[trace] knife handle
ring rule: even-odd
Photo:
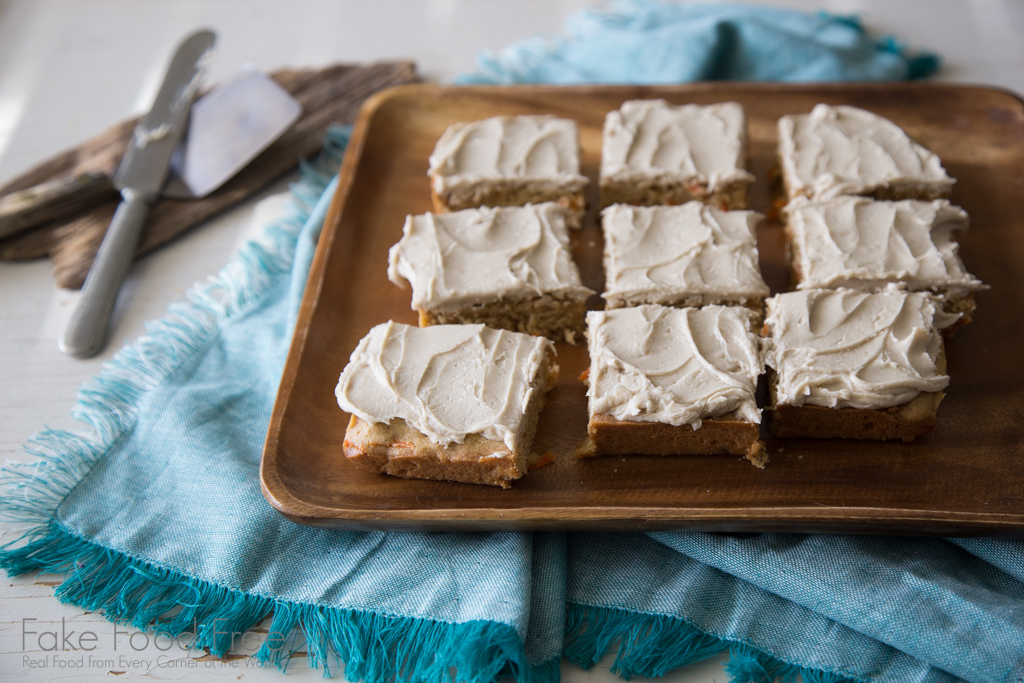
[[[64,335],[58,344],[63,352],[79,358],[88,358],[99,352],[105,345],[110,318],[122,283],[133,258],[143,223],[147,215],[152,198],[142,193],[127,188],[122,191],[122,201],[118,206],[85,281],[79,305],[72,315]]]

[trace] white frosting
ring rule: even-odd
[[[984,285],[966,270],[958,255],[958,246],[953,233],[966,230],[968,223],[967,213],[943,200],[929,202],[908,200],[896,202],[876,201],[862,197],[845,196],[818,202],[798,198],[786,206],[787,220],[798,256],[798,267],[802,274],[799,289],[843,287],[866,289],[883,287],[891,281],[911,289],[950,292],[965,292],[983,289]]]
[[[940,329],[954,323],[958,316],[944,313],[931,295],[888,288],[879,294],[846,289],[832,290],[810,290],[780,294],[767,300],[766,326],[769,332],[765,360],[777,373],[777,404],[876,409],[905,404],[922,392],[938,392],[947,386],[950,377],[939,373],[936,363],[942,348]]]
[[[430,158],[429,172],[435,192],[440,195],[457,186],[510,179],[541,181],[573,192],[581,190],[587,184],[587,177],[580,174],[578,130],[575,121],[548,116],[501,116],[473,122],[455,124],[449,127],[438,141]]]
[[[741,105],[731,102],[704,106],[694,105],[672,106],[663,100],[634,100],[625,102],[619,110],[607,113],[604,125],[601,170],[601,177],[630,182],[656,179],[674,182],[696,182],[706,186],[710,191],[738,180],[753,181],[754,177],[745,170],[746,119]]]
[[[590,312],[587,317],[590,358],[589,389],[589,414],[606,414],[622,421],[658,422],[677,426],[687,424],[696,429],[707,419],[737,411],[740,420],[760,423],[760,410],[756,407],[755,392],[758,377],[764,370],[757,337],[750,330],[753,312],[741,307],[673,308],[655,305]]]
[[[340,377],[336,390],[337,401],[342,409],[368,422],[382,424],[399,417],[439,445],[463,443],[468,434],[480,434],[486,438],[503,442],[513,452],[518,447],[535,381],[546,354],[554,351],[553,343],[543,338],[476,325],[440,325],[421,328],[389,322],[376,326],[361,340]]]
[[[680,206],[639,207],[615,204],[602,211],[602,222],[605,238],[604,262],[606,278],[606,290],[603,296],[612,307],[650,303],[674,304],[684,302],[693,305],[723,302],[738,302],[767,296],[770,292],[760,273],[756,240],[756,225],[763,215],[749,211],[723,211],[694,201]]]
[[[856,107],[817,104],[809,115],[786,115],[779,120],[780,158],[783,172],[790,194],[802,194],[815,198],[828,198],[843,194],[867,194],[879,188],[897,186],[919,187],[930,186],[946,194],[955,182],[945,172],[937,155],[911,140],[902,129],[887,119]]]
[[[409,281],[413,288],[412,307],[416,310],[454,310],[470,304],[507,298],[519,299],[548,294],[561,298],[585,299],[594,292],[582,285],[577,267],[571,258],[566,222],[567,210],[555,203],[518,207],[484,207],[445,214],[427,214],[407,217],[402,239],[390,249],[388,275],[391,281],[401,286]]]

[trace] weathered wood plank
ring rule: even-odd
[[[254,194],[297,166],[299,160],[315,154],[321,147],[325,131],[331,124],[352,122],[365,99],[377,91],[417,80],[415,66],[407,61],[362,66],[340,65],[320,70],[286,70],[271,75],[303,105],[303,114],[293,127],[223,187],[205,198],[194,200],[160,199],[151,210],[136,254],[147,253],[203,221]],[[54,263],[54,273],[59,287],[73,289],[81,287],[117,204],[117,194],[111,194],[109,199],[85,209],[83,213],[71,220],[51,222],[0,242],[0,259],[21,260],[49,255]],[[64,174],[77,174],[98,170],[110,176],[116,169],[134,126],[134,120],[113,127],[74,150],[56,157],[9,183],[3,190],[23,190],[28,178],[38,184]]]

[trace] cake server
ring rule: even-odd
[[[150,112],[140,121],[114,178],[114,184],[122,197],[83,287],[82,297],[59,344],[61,351],[84,359],[98,353],[105,344],[109,322],[118,293],[132,259],[141,229],[151,204],[164,186],[172,156],[185,130],[191,105],[211,57],[216,35],[204,29],[189,37],[178,47]]]

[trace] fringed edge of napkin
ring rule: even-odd
[[[848,678],[838,673],[808,668],[785,662],[747,643],[727,640],[705,632],[684,620],[673,616],[633,612],[621,609],[570,603],[567,609],[564,655],[573,663],[588,670],[613,649],[617,649],[610,671],[628,681],[636,675],[649,678],[662,676],[675,669],[707,659],[724,650],[729,649],[730,660],[724,665],[732,683],[795,683],[801,680],[805,683],[859,683],[859,679]]]
[[[532,665],[526,657],[523,642],[513,627],[493,622],[449,623],[283,601],[243,592],[144,561],[81,538],[55,521],[57,507],[128,427],[134,424],[140,399],[207,343],[223,324],[244,314],[260,301],[278,277],[291,272],[299,234],[337,170],[352,128],[346,125],[329,129],[321,158],[301,166],[301,179],[291,187],[292,200],[284,218],[243,247],[218,275],[190,289],[187,302],[171,305],[165,317],[147,325],[147,334],[118,352],[97,377],[82,387],[72,415],[90,428],[86,431],[44,430],[31,438],[24,449],[39,459],[32,463],[9,463],[0,474],[0,515],[10,521],[34,526],[15,541],[0,547],[0,565],[11,577],[36,570],[66,576],[54,593],[60,601],[103,613],[110,620],[175,639],[186,636],[189,648],[206,649],[216,657],[225,657],[239,637],[273,614],[267,639],[253,657],[284,670],[304,641],[309,665],[329,675],[336,662],[344,665],[346,679],[378,683],[490,683],[505,675],[524,683],[558,683],[559,658]]]
[[[560,670],[558,657],[536,665],[528,663],[520,636],[512,627],[494,622],[478,621],[457,624],[277,600],[238,591],[133,558],[83,539],[53,521],[29,534],[29,544],[0,554],[0,565],[12,576],[34,571],[67,575],[54,594],[61,602],[101,612],[112,622],[126,624],[177,643],[187,651],[205,649],[218,658],[225,657],[245,634],[273,614],[266,639],[253,656],[261,664],[271,664],[284,671],[303,643],[310,668],[319,668],[329,677],[333,666],[343,663],[345,678],[373,683],[430,682],[490,683],[509,676],[521,683],[558,683]]]

